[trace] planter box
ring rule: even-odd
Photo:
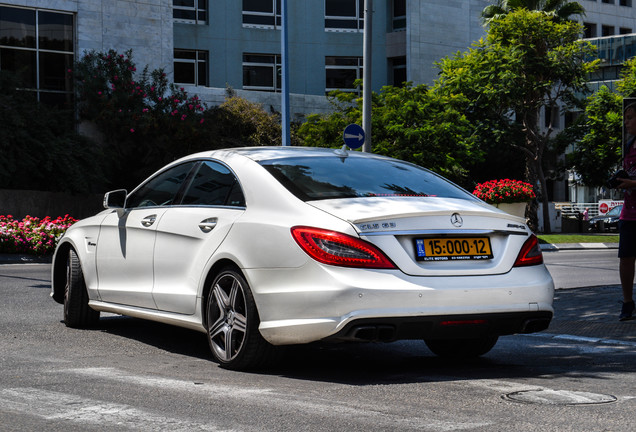
[[[521,203],[501,203],[496,205],[496,207],[503,211],[512,215],[520,217],[525,218],[525,212],[527,204],[525,201]]]

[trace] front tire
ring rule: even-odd
[[[89,300],[83,273],[79,259],[75,250],[70,248],[66,265],[66,281],[64,293],[64,321],[67,326],[73,328],[87,328],[95,325],[99,319],[100,313],[89,307],[88,302]]]
[[[213,355],[222,367],[234,370],[244,370],[262,367],[271,363],[274,358],[275,347],[268,343],[261,335],[258,329],[260,321],[252,293],[245,279],[239,272],[232,268],[226,268],[215,277],[207,301],[207,331],[208,341]]]
[[[425,340],[426,346],[435,354],[441,357],[453,359],[468,359],[478,357],[487,353],[494,347],[498,340],[498,336],[488,336],[486,337],[471,339],[453,339],[431,340]]]

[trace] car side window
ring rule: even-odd
[[[127,198],[126,203],[126,208],[148,207],[172,205],[177,194],[186,179],[188,174],[195,164],[195,162],[189,162],[173,167],[159,174],[144,184]]]
[[[206,161],[201,164],[190,185],[185,193],[181,203],[183,205],[208,205],[231,206],[245,206],[245,201],[244,196],[238,181],[232,172],[226,167],[219,163]]]

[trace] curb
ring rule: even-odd
[[[39,256],[23,254],[0,254],[0,264],[10,264],[33,263],[52,263],[52,256]]]
[[[576,250],[614,249],[618,249],[618,243],[562,243],[558,244],[540,244],[540,249],[543,251]]]

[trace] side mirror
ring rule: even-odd
[[[123,189],[111,191],[106,193],[104,197],[103,204],[104,208],[109,209],[117,209],[124,208],[127,194],[127,192],[124,188]]]

